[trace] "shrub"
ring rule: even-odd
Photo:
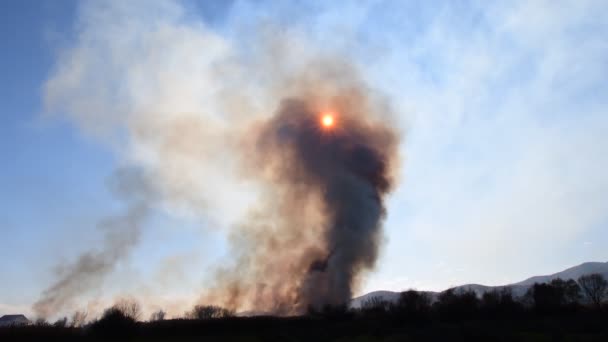
[[[196,305],[186,316],[193,319],[202,319],[200,320],[209,319],[222,318],[234,316],[234,312],[230,310],[218,306],[208,305]]]

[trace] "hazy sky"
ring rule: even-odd
[[[154,206],[153,215],[146,221],[141,240],[99,287],[82,294],[81,302],[93,305],[89,300],[127,294],[164,306],[192,303],[210,281],[212,267],[228,261],[225,227],[234,223],[252,198],[248,187],[221,176],[226,162],[169,165],[158,155],[158,136],[140,135],[142,125],[163,132],[163,115],[198,115],[214,127],[267,108],[263,95],[266,75],[285,70],[272,69],[272,53],[255,43],[259,35],[281,36],[289,51],[289,64],[319,53],[338,56],[355,64],[370,87],[387,97],[398,114],[396,121],[403,133],[401,174],[398,189],[391,195],[385,227],[386,240],[377,269],[370,274],[361,293],[376,289],[399,290],[410,288],[437,290],[464,283],[505,284],[538,274],[552,273],[584,261],[608,261],[608,18],[607,1],[544,1],[296,1],[75,2],[69,1],[0,1],[0,260],[0,314],[29,312],[29,306],[62,270],[58,266],[74,260],[80,253],[99,247],[102,238],[97,222],[120,211],[124,205],[109,190],[108,182],[118,168],[136,166],[158,176],[159,189],[173,195]],[[198,141],[211,156],[217,141]]]

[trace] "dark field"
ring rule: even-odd
[[[565,281],[558,279],[546,284],[534,284],[524,296],[515,298],[509,289],[487,292],[480,296],[473,292],[450,289],[441,293],[435,299],[428,293],[411,290],[402,292],[396,302],[388,302],[377,296],[365,301],[360,308],[348,308],[344,306],[326,306],[321,309],[310,308],[306,315],[287,317],[262,316],[248,317],[236,317],[232,311],[214,306],[197,305],[181,319],[165,320],[163,311],[153,314],[148,322],[140,321],[141,311],[137,302],[121,302],[107,309],[100,318],[87,321],[75,315],[69,323],[67,317],[51,324],[41,319],[29,326],[0,328],[0,341],[24,340],[39,341],[51,340],[74,341],[247,341],[500,341],[608,341],[608,306],[606,302],[606,281],[597,275],[580,278],[581,287],[573,280]]]
[[[184,320],[169,320],[160,322],[142,323],[101,331],[90,328],[61,328],[49,326],[36,326],[0,329],[1,341],[21,340],[42,341],[46,340],[85,341],[127,340],[132,341],[211,341],[215,340],[236,341],[414,341],[422,340],[441,341],[471,341],[476,340],[507,341],[608,341],[608,316],[600,317],[596,315],[577,315],[560,317],[531,317],[513,320],[509,319],[468,319],[454,322],[438,321],[410,322],[387,318],[356,318],[348,317],[331,319],[302,317],[290,318],[259,317],[218,319],[206,321]]]

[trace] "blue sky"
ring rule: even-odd
[[[221,127],[234,119],[253,119],[274,105],[263,94],[277,85],[269,74],[286,72],[319,53],[341,56],[355,65],[368,85],[388,98],[398,114],[395,119],[403,133],[400,185],[390,198],[385,230],[386,240],[378,267],[360,290],[416,288],[437,290],[464,283],[502,284],[561,269],[586,261],[607,261],[608,234],[608,135],[608,43],[608,7],[604,1],[525,1],[495,2],[455,1],[283,2],[259,1],[213,2],[135,2],[5,1],[0,4],[0,100],[3,105],[0,115],[0,204],[1,256],[0,314],[27,310],[57,274],[57,265],[72,261],[82,252],[99,247],[102,236],[96,226],[99,221],[124,209],[107,186],[115,170],[127,165],[150,171],[165,198],[155,207],[138,244],[97,289],[82,294],[78,305],[91,308],[114,295],[135,295],[163,306],[189,305],[209,282],[212,267],[226,262],[228,229],[253,200],[249,186],[226,174],[231,160],[217,161],[215,150],[203,148],[201,161],[171,159],[160,147],[164,121],[187,113],[196,115],[209,127]],[[258,39],[266,34],[279,36],[287,48],[283,60],[274,62]],[[210,134],[191,143],[215,147],[217,137]],[[238,101],[224,93],[238,88]],[[198,177],[217,180],[211,184],[200,184]]]

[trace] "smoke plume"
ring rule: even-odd
[[[124,169],[116,172],[111,179],[110,186],[114,194],[128,204],[124,214],[109,217],[101,221],[98,226],[104,237],[100,248],[94,251],[87,251],[81,254],[73,264],[61,266],[58,279],[45,290],[40,298],[33,306],[33,310],[38,317],[46,318],[71,307],[78,296],[99,288],[102,284],[104,279],[114,268],[117,263],[127,255],[140,238],[141,228],[148,211],[148,203],[151,199],[151,195],[141,176],[136,171]]]
[[[270,118],[255,124],[246,142],[246,165],[249,175],[264,182],[268,191],[262,198],[258,209],[235,234],[235,250],[244,252],[235,270],[224,270],[225,282],[221,283],[220,304],[233,308],[246,308],[279,314],[299,314],[311,307],[345,304],[351,298],[361,276],[375,265],[382,236],[381,226],[385,213],[384,198],[394,184],[393,176],[397,160],[398,135],[391,125],[388,106],[374,98],[374,94],[359,81],[355,70],[343,61],[328,60],[315,64],[290,85],[295,95],[278,100],[278,109]],[[332,124],[326,127],[321,123],[324,115],[332,116]],[[203,299],[214,300],[217,293]]]
[[[41,314],[65,308],[92,283],[100,282],[137,242],[145,210],[157,210],[176,218],[201,221],[201,227],[217,227],[231,243],[226,265],[199,298],[205,304],[218,304],[237,311],[252,310],[287,315],[301,313],[307,308],[346,303],[367,271],[374,267],[381,243],[385,196],[395,184],[398,137],[390,105],[367,85],[354,64],[344,55],[320,49],[296,32],[286,32],[266,24],[238,39],[250,43],[242,45],[193,20],[177,2],[134,4],[122,2],[87,3],[81,7],[78,40],[61,53],[54,71],[45,87],[46,104],[51,112],[59,112],[88,134],[111,146],[126,164],[145,171],[147,187],[153,190],[155,200],[132,200],[134,210],[114,224],[101,250],[84,254],[59,280],[46,290],[35,308]],[[334,125],[326,128],[320,121],[323,113],[332,113]]]

